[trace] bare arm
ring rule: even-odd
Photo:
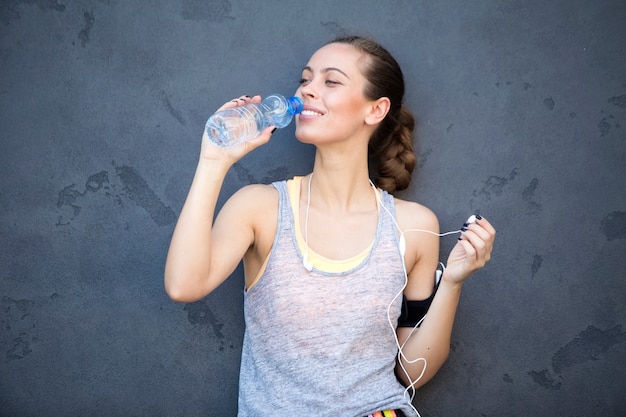
[[[241,190],[226,203],[216,221],[216,226],[214,231],[213,222],[217,200],[226,174],[235,162],[252,150],[268,141],[271,134],[271,128],[267,128],[262,135],[252,141],[229,148],[219,148],[210,143],[205,132],[202,139],[201,154],[192,184],[172,237],[165,266],[164,283],[167,294],[175,301],[190,302],[200,299],[210,293],[230,275],[254,241],[253,219],[246,214],[253,207],[246,200],[251,193]],[[253,99],[247,98],[241,100],[239,104],[231,101],[221,108],[235,107],[251,100],[260,101],[260,96]]]
[[[434,376],[445,362],[449,353],[452,330],[463,283],[473,272],[484,266],[489,259],[496,232],[486,219],[481,219],[462,234],[462,238],[453,249],[447,261],[447,267],[442,277],[442,281],[425,318],[418,329],[408,328],[397,328],[399,343],[403,348],[402,364],[398,364],[398,374],[405,385],[417,387],[422,386]],[[421,241],[410,246],[414,251],[413,266],[409,274],[409,282],[405,291],[406,298],[417,300],[426,298],[431,294],[423,288],[432,290],[434,275],[438,257],[438,238],[420,236]],[[438,232],[438,224],[433,214],[429,221],[426,213],[426,224],[430,223],[430,230]],[[422,357],[426,362],[426,370],[422,360],[414,360]]]

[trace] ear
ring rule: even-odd
[[[369,125],[375,125],[380,123],[385,117],[389,111],[390,107],[390,102],[389,98],[385,97],[380,98],[371,102],[368,112],[365,119],[365,123]]]

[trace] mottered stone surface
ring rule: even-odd
[[[292,93],[297,87],[301,68],[316,48],[339,33],[371,34],[391,50],[403,67],[407,86],[406,103],[418,119],[416,143],[421,158],[411,187],[398,196],[426,204],[438,214],[442,231],[457,229],[470,214],[477,212],[489,218],[499,230],[492,262],[466,283],[453,333],[451,357],[435,378],[418,391],[413,402],[423,416],[625,416],[626,295],[626,7],[622,1],[435,1],[210,1],[188,0],[139,2],[112,1],[1,1],[0,7],[0,416],[235,416],[242,331],[242,269],[210,296],[193,304],[175,304],[163,293],[163,267],[170,237],[194,172],[204,122],[222,103],[243,94]],[[242,185],[306,174],[312,167],[313,149],[294,140],[292,126],[276,132],[271,142],[240,161],[229,173],[218,205]],[[455,241],[454,236],[442,239],[442,262]]]

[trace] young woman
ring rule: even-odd
[[[464,226],[437,287],[434,280],[439,258],[439,228],[436,216],[423,205],[394,198],[391,194],[408,186],[415,163],[412,141],[414,118],[403,105],[404,80],[396,60],[376,42],[356,36],[333,40],[315,52],[302,71],[302,80],[296,94],[303,100],[304,109],[296,119],[296,138],[317,148],[312,174],[268,185],[249,185],[238,191],[227,201],[213,223],[215,206],[225,174],[239,158],[270,140],[272,127],[252,141],[228,148],[218,148],[203,136],[201,153],[193,182],[173,235],[165,269],[165,288],[172,300],[191,303],[209,294],[227,278],[243,258],[245,275],[245,332],[242,356],[239,398],[239,416],[319,416],[418,415],[407,392],[426,383],[447,359],[454,318],[464,280],[489,260],[496,231],[484,217]],[[261,98],[244,96],[222,106],[229,109]],[[370,182],[370,157],[378,156],[376,182]],[[429,310],[426,316],[415,310],[415,303]]]

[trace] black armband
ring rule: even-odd
[[[421,321],[425,316],[434,298],[440,282],[442,271],[437,270],[435,285],[433,292],[426,300],[407,300],[403,294],[401,314],[398,320],[398,327],[415,327],[421,325]]]

